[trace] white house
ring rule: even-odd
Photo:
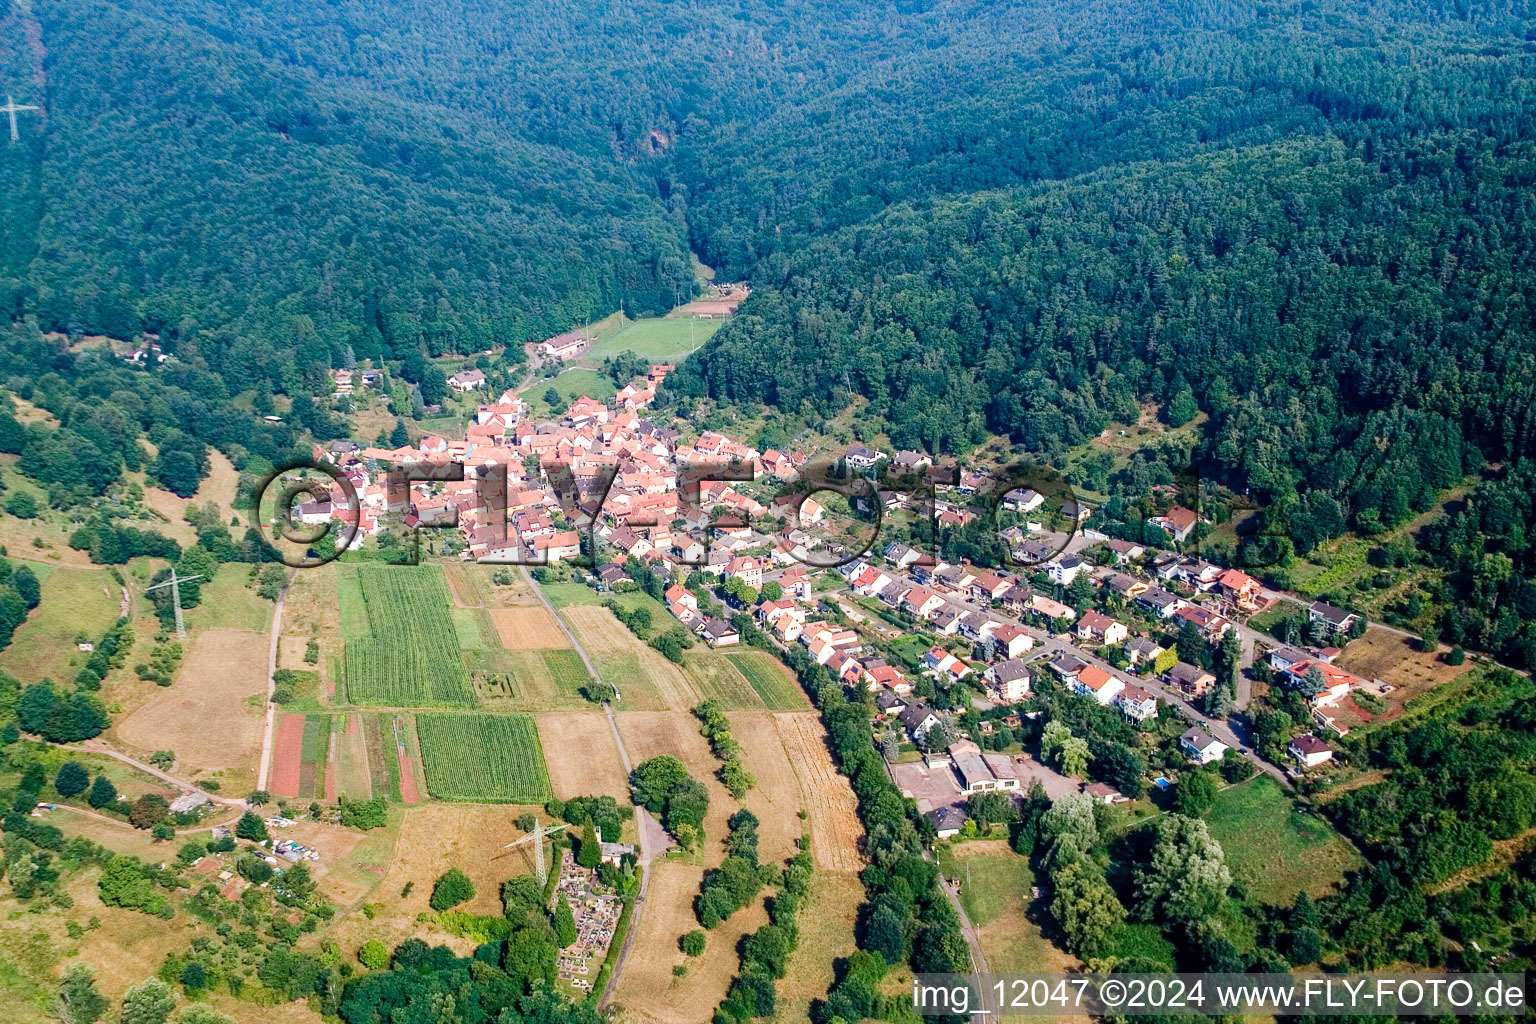
[[[1197,764],[1204,765],[1220,760],[1228,750],[1228,746],[1201,728],[1193,727],[1180,736],[1180,747],[1189,758]]]
[[[1300,735],[1292,739],[1288,747],[1288,752],[1291,757],[1309,768],[1317,767],[1333,758],[1333,750],[1328,744],[1314,734],[1309,733]]]

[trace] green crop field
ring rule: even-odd
[[[348,638],[345,647],[345,677],[347,698],[354,703],[393,706],[469,706],[475,701],[460,651],[459,636],[450,609],[448,589],[439,566],[397,567],[360,565],[355,570],[357,590],[367,616],[368,635]],[[348,599],[346,585],[342,587],[345,623]]]
[[[434,713],[418,715],[417,726],[429,791],[435,797],[446,800],[532,804],[543,804],[552,794],[534,718],[526,714]]]
[[[551,649],[539,652],[552,680],[559,691],[570,694],[576,694],[580,688],[591,681],[591,677],[580,657],[573,649]]]
[[[745,677],[762,700],[769,708],[777,710],[797,710],[805,708],[807,702],[795,681],[778,665],[771,655],[758,651],[744,651],[728,654],[727,658]]]
[[[733,663],[720,654],[713,652],[691,653],[685,657],[685,668],[705,697],[717,699],[726,710],[750,710],[763,708],[765,704],[751,684]]]

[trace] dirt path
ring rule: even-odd
[[[154,777],[171,784],[188,793],[204,793],[212,802],[232,807],[247,808],[247,803],[243,798],[225,797],[204,791],[153,766],[115,750],[99,739],[92,739],[79,744],[60,744],[58,749],[109,756]]]
[[[89,810],[69,805],[56,805],[55,810],[60,810],[77,814],[114,825],[129,829],[135,829],[133,825],[126,821]],[[189,828],[175,830],[175,835],[188,835],[211,831],[216,828],[231,826],[238,821],[243,813],[224,820]]]
[[[284,603],[294,574],[290,570],[289,579],[276,598],[270,630],[266,686],[267,696],[262,744],[258,769],[257,790],[265,791],[268,783],[269,766],[277,706],[271,700],[275,684],[274,679],[276,669]]]
[[[607,985],[599,1000],[599,1010],[605,1009],[612,999],[627,960],[631,953],[639,930],[638,926],[650,881],[652,862],[670,843],[661,825],[646,808],[637,806],[635,810],[640,849],[639,863],[641,878],[630,925]],[[617,725],[616,717],[611,704],[604,702],[604,710],[626,773],[632,772],[633,766]]]

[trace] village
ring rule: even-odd
[[[861,553],[845,542],[869,511],[856,499],[833,509],[814,497],[803,476],[812,458],[803,450],[762,450],[707,429],[695,437],[645,418],[673,366],[657,363],[605,399],[579,396],[557,416],[539,419],[512,390],[477,408],[462,437],[424,436],[416,444],[387,449],[340,441],[314,449],[355,487],[360,507],[349,511],[343,490],[294,510],[308,524],[335,519],[355,528],[354,547],[398,529],[439,528],[443,551],[484,563],[537,564],[607,591],[635,585],[629,566],[639,562],[666,588],[660,596],[677,621],[711,649],[743,643],[732,609],[749,612],[777,646],[800,645],[835,677],[868,693],[876,732],[893,736],[892,777],[944,837],[963,827],[967,798],[979,792],[1021,793],[1037,782],[1052,796],[1082,788],[1109,803],[1126,799],[1111,787],[1062,774],[1027,754],[986,751],[960,720],[981,711],[986,731],[1020,724],[1010,710],[1047,680],[1119,713],[1138,729],[1175,715],[1178,753],[1193,767],[1239,757],[1280,778],[1316,770],[1334,755],[1327,737],[1349,731],[1334,711],[1350,694],[1384,695],[1392,685],[1354,675],[1335,663],[1343,645],[1366,627],[1362,617],[1319,601],[1298,608],[1314,647],[1289,645],[1247,624],[1249,617],[1295,599],[1266,589],[1253,575],[1185,553],[1202,517],[1178,504],[1147,520],[1139,541],[1096,530],[1094,508],[1073,498],[1020,486],[998,495],[991,475],[968,471],[924,495],[884,489],[878,514],[906,514],[950,528],[965,526],[996,505],[1014,524],[1001,531],[1015,565],[1004,567],[939,561],[898,540]],[[1313,730],[1293,736],[1280,765],[1263,759],[1239,716],[1252,698],[1256,665],[1270,684],[1305,691]],[[888,471],[935,476],[931,455],[853,445],[820,457],[851,478]],[[1218,675],[1187,657],[1192,635],[1211,652],[1235,642],[1241,660],[1220,714],[1210,714]],[[613,553],[590,570],[566,567],[582,556],[588,535]],[[484,386],[484,374],[465,370],[448,382],[471,397]],[[391,487],[385,473],[399,466],[426,480]],[[728,606],[715,605],[709,592],[725,594]],[[504,473],[507,486],[484,486]]]

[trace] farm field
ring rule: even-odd
[[[591,708],[592,704],[580,695],[580,688],[591,681],[584,664],[574,650],[568,648],[503,652],[508,671],[501,676],[476,677],[475,687],[481,704],[489,709],[528,711]]]
[[[344,572],[341,596],[342,629],[347,638],[344,657],[347,699],[355,703],[394,706],[461,706],[473,704],[474,697],[458,646],[446,583],[439,566],[419,566],[408,572],[384,566],[359,565],[354,570],[356,591]],[[356,603],[360,598],[367,621],[367,634],[359,634]]]
[[[277,722],[273,747],[273,760],[269,776],[269,791],[276,796],[296,798],[300,795],[300,783],[305,725],[305,715],[290,713],[281,715]]]
[[[773,1019],[778,1024],[807,1024],[811,1002],[824,999],[833,982],[837,961],[852,954],[856,950],[855,927],[858,909],[867,894],[856,873],[818,870],[813,874],[809,892],[801,902],[796,917],[800,941],[789,959],[786,975],[778,984],[778,1009]]]
[[[510,650],[536,650],[569,648],[569,643],[559,624],[546,608],[538,607],[515,607],[490,609],[487,613],[503,646]]]
[[[141,683],[151,691],[148,701],[117,722],[113,730],[119,740],[146,753],[162,749],[173,750],[189,775],[198,772],[223,774],[225,788],[254,787],[264,719],[268,638],[260,633],[215,629],[202,632],[193,640],[171,687],[163,688]]]
[[[372,797],[373,791],[366,737],[363,727],[363,715],[355,713],[344,716],[342,730],[334,735],[335,754],[336,793],[350,800],[366,800]]]
[[[800,784],[802,804],[807,810],[813,860],[817,868],[839,871],[859,871],[865,864],[858,847],[864,833],[857,815],[857,800],[846,777],[838,773],[827,750],[823,728],[816,712],[774,714],[774,725],[783,748],[785,761],[797,775]]]
[[[299,779],[299,796],[320,799],[331,799],[335,795],[327,791],[330,781],[327,768],[331,745],[331,719],[329,715],[306,715],[301,745],[301,763]]]
[[[708,944],[702,957],[688,958],[678,948],[682,934],[698,927],[692,905],[701,885],[704,869],[673,861],[663,861],[653,867],[649,892],[638,920],[635,944],[615,992],[614,1004],[666,1024],[707,1024],[740,965],[736,947],[742,937],[768,922],[761,897],[708,933]],[[673,966],[688,961],[687,977],[680,979],[671,974]]]
[[[685,655],[684,668],[695,683],[702,697],[715,699],[727,710],[750,710],[763,708],[764,704],[744,675],[722,654],[703,649],[702,645]]]
[[[629,350],[654,363],[675,362],[704,343],[717,332],[724,323],[723,319],[679,318],[642,319],[632,322],[618,331],[602,335],[581,358],[581,362],[597,362]]]
[[[1299,812],[1274,780],[1261,774],[1248,782],[1222,790],[1206,819],[1211,834],[1222,845],[1233,879],[1243,884],[1254,899],[1287,907],[1303,888],[1315,897],[1325,894],[1350,870],[1364,863],[1358,851],[1323,819]]]
[[[541,744],[544,750],[553,795],[559,799],[592,794],[610,794],[624,802],[628,802],[628,779],[606,717],[603,713],[595,710],[583,712],[554,712],[535,715]]]
[[[16,630],[10,644],[0,655],[0,667],[25,683],[47,677],[59,681],[71,681],[89,656],[78,651],[75,646],[75,636],[82,632],[95,641],[117,620],[120,608],[119,589],[106,571],[15,560],[17,566],[27,566],[37,575],[41,584],[41,603]]]
[[[534,719],[530,715],[475,713],[433,713],[418,715],[417,722],[429,790],[433,796],[447,800],[542,804],[551,797],[550,782]]]
[[[617,687],[620,692],[619,708],[626,710],[688,709],[696,705],[702,696],[687,673],[640,640],[606,608],[586,606],[571,606],[562,611],[597,667],[602,680]]]
[[[740,652],[727,653],[726,657],[748,681],[765,706],[774,710],[798,710],[808,706],[808,701],[790,672],[771,654],[761,651],[744,650]]]
[[[705,841],[699,858],[703,864],[716,865],[723,858],[727,819],[737,808],[736,802],[714,776],[719,765],[698,729],[698,720],[686,712],[628,712],[616,715],[618,727],[632,763],[637,765],[655,756],[670,754],[683,762],[692,776],[702,782],[709,791],[710,800],[705,822]]]
[[[747,792],[740,803],[759,817],[759,858],[764,863],[779,863],[795,854],[797,841],[810,824],[798,816],[802,809],[810,813],[806,792],[777,731],[772,713],[759,711],[729,713],[731,735],[741,744],[745,768],[755,776],[757,784]]]

